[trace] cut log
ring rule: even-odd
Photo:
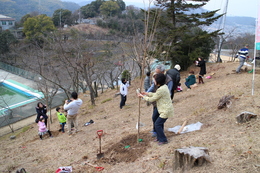
[[[234,97],[232,94],[232,96],[228,95],[226,96],[224,96],[219,100],[218,109],[221,109],[227,107],[229,108],[231,105],[232,104],[231,99],[235,98]]]
[[[244,111],[246,112],[243,112],[236,116],[238,117],[236,117],[237,123],[243,123],[247,122],[251,120],[251,118],[256,118],[257,116],[257,115],[251,112],[250,112]]]
[[[203,147],[196,147],[190,146],[190,147],[178,149],[175,150],[175,159],[174,168],[173,172],[178,169],[182,169],[183,171],[190,170],[192,167],[197,166],[201,166],[205,163],[211,163],[211,160],[209,154],[208,149]]]

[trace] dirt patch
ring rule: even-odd
[[[138,141],[137,143],[137,136],[136,134],[132,134],[130,135],[125,137],[119,142],[114,144],[104,152],[105,157],[100,159],[99,162],[102,163],[116,164],[122,162],[132,162],[136,161],[137,158],[141,157],[143,153],[145,153],[148,147],[150,147],[150,142],[151,142],[153,138],[148,134],[143,134],[140,136],[142,141],[140,142]]]

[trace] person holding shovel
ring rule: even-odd
[[[154,83],[158,88],[155,93],[150,92],[146,93],[148,92],[139,93],[138,96],[144,98],[144,100],[151,102],[152,102],[156,101],[157,105],[158,113],[159,111],[159,116],[156,120],[154,126],[155,126],[155,130],[157,135],[157,139],[154,141],[158,141],[158,145],[166,144],[169,142],[168,141],[164,133],[164,124],[168,118],[173,116],[173,106],[172,104],[170,92],[167,85],[165,84],[166,76],[163,74],[162,73],[154,75],[154,79],[155,79]]]
[[[159,116],[158,108],[157,107],[156,102],[152,102],[153,108],[152,118],[153,124],[152,137],[156,137],[157,135],[155,128],[155,123]],[[165,78],[165,83],[167,86],[170,93],[170,95],[172,90],[173,84],[172,78],[168,75],[166,73]],[[160,65],[157,65],[155,70],[155,74],[164,74],[165,72],[165,66],[162,64],[158,64]],[[151,86],[146,92],[151,92],[155,93],[158,88],[153,81],[153,84]]]

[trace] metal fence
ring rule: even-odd
[[[39,78],[39,75],[37,75],[31,72],[24,70],[20,68],[16,67],[13,66],[2,62],[0,62],[0,69],[2,69],[16,75],[26,78],[26,79],[35,80]]]
[[[10,111],[7,111],[5,116],[1,116],[0,119],[0,128],[8,125],[19,121],[26,118],[33,116],[36,114],[36,110],[35,108],[38,102],[39,101],[35,101],[19,107],[15,108]],[[64,93],[60,93],[56,95],[55,96],[51,104],[51,108],[54,108],[63,104],[66,97],[66,94]]]

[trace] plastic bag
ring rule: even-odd
[[[198,123],[188,125],[184,127],[181,133],[181,134],[184,133],[190,132],[193,131],[200,130],[200,129],[203,124],[199,122],[196,122]],[[174,132],[176,135],[181,127],[181,125],[177,125],[179,126],[176,126],[172,128],[168,128],[168,131]]]
[[[67,166],[63,167],[59,167],[59,169],[57,169],[55,173],[71,173],[72,171],[72,166]]]

